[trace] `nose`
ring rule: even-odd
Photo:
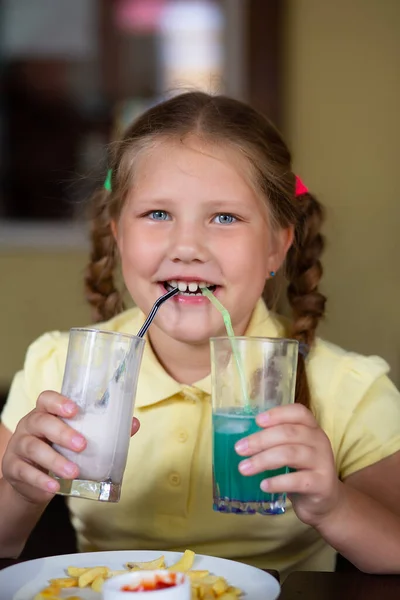
[[[198,223],[185,221],[186,222],[177,223],[171,232],[169,252],[169,257],[171,261],[176,262],[188,263],[195,262],[206,262],[208,254],[206,240],[206,233]]]

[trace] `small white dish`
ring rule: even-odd
[[[191,588],[190,581],[183,573],[164,570],[154,570],[152,571],[137,571],[113,577],[104,583],[102,591],[103,600],[191,600]],[[165,583],[169,586],[157,590],[157,582]],[[126,586],[130,586],[132,590],[122,589]],[[140,590],[140,587],[145,587],[148,589]]]

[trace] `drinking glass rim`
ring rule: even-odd
[[[96,333],[114,335],[119,337],[123,337],[131,340],[134,339],[145,342],[146,341],[144,337],[143,338],[136,335],[127,333],[108,330],[99,329],[91,327],[72,327],[68,332],[79,332]]]
[[[260,342],[263,341],[275,344],[279,343],[292,344],[299,345],[299,341],[291,338],[278,338],[258,336],[230,336],[224,335],[226,336],[213,336],[209,338],[210,342],[235,340],[236,341],[256,341]]]

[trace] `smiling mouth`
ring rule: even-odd
[[[211,292],[215,292],[217,286],[213,284],[207,282],[203,282],[179,281],[172,280],[163,282],[164,287],[168,291],[178,287],[179,291],[179,295],[194,296],[202,296],[201,288],[208,288]]]

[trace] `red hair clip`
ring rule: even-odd
[[[297,197],[301,195],[309,192],[308,188],[305,185],[300,178],[296,175],[296,179],[295,196]]]

